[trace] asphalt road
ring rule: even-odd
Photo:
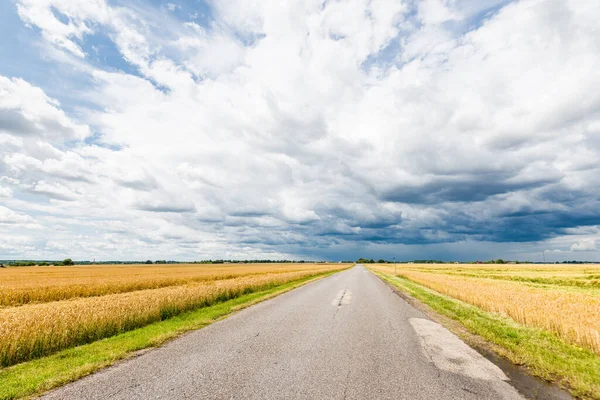
[[[52,399],[375,399],[522,399],[501,370],[466,345],[455,336],[401,299],[376,277],[360,265],[351,269],[302,287],[244,310],[226,319],[177,339],[159,348],[114,366],[50,393],[45,398]]]

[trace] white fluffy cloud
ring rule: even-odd
[[[18,0],[17,5],[17,10],[24,23],[39,27],[44,38],[51,44],[64,49],[82,58],[84,54],[77,41],[82,40],[85,35],[93,33],[95,23],[107,21],[110,9],[103,0],[75,1],[67,0]],[[66,21],[58,17],[57,13],[63,17]]]
[[[597,243],[597,239],[593,238],[588,238],[590,239],[583,239],[579,241],[571,246],[571,251],[598,251]]]
[[[10,79],[0,75],[0,133],[18,136],[35,136],[58,143],[68,140],[82,140],[90,134],[89,127],[73,122],[60,108],[60,103],[55,99],[49,98],[42,89],[36,87],[21,79],[16,78]]]
[[[33,216],[47,231],[18,230],[24,255],[112,258],[169,258],[310,256],[337,257],[371,249],[390,254],[396,244],[533,242],[565,236],[564,249],[583,247],[570,229],[600,224],[598,209],[600,141],[600,27],[600,6],[593,0],[453,1],[430,0],[417,3],[391,0],[303,1],[220,1],[212,4],[212,21],[201,24],[176,17],[181,8],[156,9],[136,3],[117,6],[101,1],[19,0],[16,7],[23,22],[38,29],[45,45],[81,59],[69,62],[90,85],[81,91],[77,113],[67,112],[42,89],[21,79],[0,76],[0,194],[11,209]],[[85,44],[91,35],[100,35],[118,50],[122,64],[93,62]]]

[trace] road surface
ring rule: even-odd
[[[508,382],[502,371],[392,292],[390,288],[362,266],[356,267],[310,284],[244,310],[226,319],[172,341],[164,346],[114,366],[50,393],[45,398],[52,399],[367,399],[523,399]]]

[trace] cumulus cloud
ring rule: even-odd
[[[41,228],[41,226],[30,216],[23,213],[16,212],[6,207],[0,206],[0,225],[8,226],[12,227],[16,225],[30,229]]]
[[[597,243],[597,239],[593,238],[589,238],[591,239],[584,239],[579,241],[571,246],[571,251],[598,251]]]
[[[19,78],[10,79],[0,75],[0,132],[18,136],[36,136],[58,142],[75,139],[80,141],[90,134],[89,128],[70,119],[60,108],[60,103],[56,100],[49,97],[40,89]]]
[[[598,173],[600,153],[600,30],[597,23],[600,9],[594,0],[444,1],[347,0],[343,1],[221,1],[210,4],[210,19],[192,22],[179,17],[197,12],[184,3],[162,8],[139,3],[59,0],[17,0],[16,7],[23,23],[35,28],[45,46],[79,60],[54,58],[86,85],[68,96],[69,108],[59,95],[47,96],[43,83],[35,85],[18,77],[0,77],[0,172],[6,205],[23,214],[40,213],[39,224],[62,230],[51,240],[22,231],[28,254],[80,254],[84,257],[206,257],[295,256],[336,258],[369,250],[389,255],[398,249],[411,255],[432,250],[466,258],[483,242],[491,257],[535,253],[535,242],[559,240],[562,250],[586,248],[589,235],[578,230],[600,226]],[[100,40],[115,52],[90,57],[90,43]]]

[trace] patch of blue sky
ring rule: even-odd
[[[369,56],[362,65],[363,70],[368,70],[374,67],[382,68],[384,69],[393,66],[400,67],[404,64],[413,60],[399,60],[399,56],[402,50],[402,42],[403,38],[409,36],[411,32],[419,30],[422,26],[418,13],[417,3],[413,3],[404,15],[405,19],[403,24],[400,28],[399,34],[394,38],[382,49],[378,52]],[[489,6],[482,6],[483,3],[478,4],[480,8],[466,19],[458,21],[448,21],[443,24],[444,28],[451,32],[456,36],[464,35],[466,33],[477,29],[513,0],[493,0],[487,2]]]
[[[418,1],[414,1],[409,3],[407,9],[403,15],[403,19],[397,26],[398,30],[398,34],[393,38],[381,49],[376,53],[370,55],[362,64],[362,69],[367,71],[373,67],[385,69],[395,65],[397,66],[399,62],[398,57],[402,50],[402,43],[403,39],[409,36],[413,32],[418,30],[422,25],[418,15]]]
[[[50,7],[51,11],[55,17],[56,18],[63,24],[68,25],[70,21],[70,18],[66,15],[61,12],[56,7],[52,6]]]
[[[93,88],[95,84],[87,74],[71,66],[55,62],[44,53],[44,44],[38,28],[25,26],[19,17],[14,3],[6,1],[0,1],[0,75],[12,78],[20,78],[43,90],[50,97],[56,99],[60,102],[60,108],[72,118],[79,120],[78,116],[83,112],[98,108],[95,104],[86,100],[81,94]],[[102,45],[107,60],[98,60],[98,66],[111,65],[128,73],[134,72],[126,64],[124,60],[118,60],[116,47],[107,39],[98,38],[94,36],[87,37],[85,43],[80,43],[86,53],[90,53],[91,45]],[[84,142],[118,150],[113,146],[102,143],[101,136],[96,133]],[[22,193],[23,199],[28,201],[47,202],[46,196]],[[63,147],[68,148],[74,147],[77,143],[65,143]]]
[[[43,82],[47,79],[48,70],[53,68],[53,65],[41,55],[39,44],[39,30],[35,28],[26,27],[17,14],[16,6],[11,1],[0,1],[0,74],[9,77],[16,77],[24,79],[35,84]]]
[[[119,145],[105,142],[102,135],[97,132],[94,131],[92,135],[84,139],[84,143],[87,145],[94,145],[100,147],[109,149],[113,151],[119,151],[123,149],[123,147]]]
[[[484,22],[492,17],[497,13],[503,8],[510,3],[514,1],[511,0],[505,0],[500,2],[475,14],[468,19],[469,30],[473,30],[479,28]]]
[[[461,21],[450,21],[445,24],[445,27],[457,35],[464,34],[471,31],[476,30],[482,26],[485,22],[491,18],[503,8],[514,0],[496,0],[494,1],[488,2],[488,5],[480,8],[480,9]]]
[[[103,32],[97,30],[94,34],[85,36],[85,38],[80,45],[86,56],[86,61],[98,68],[111,72],[118,71],[131,75],[142,76],[139,72],[137,67],[126,60],[110,37]]]
[[[397,36],[389,41],[387,45],[378,52],[370,55],[367,59],[363,62],[362,67],[363,70],[368,70],[374,67],[385,69],[393,65],[397,65],[397,59],[402,49],[402,36]]]
[[[167,5],[165,7],[181,20],[194,22],[203,27],[208,27],[213,20],[213,11],[208,3],[200,0],[188,0],[184,1],[178,0],[174,0],[170,1],[166,0],[158,0]]]
[[[57,63],[58,64],[50,64],[43,79],[36,81],[29,80],[30,83],[41,88],[44,92],[48,96],[59,101],[61,109],[72,119],[77,122],[82,122],[81,115],[87,111],[100,109],[98,105],[92,101],[87,99],[85,94],[95,90],[97,84],[90,75],[70,65]]]
[[[178,19],[184,22],[194,22],[203,27],[209,27],[214,18],[214,14],[211,6],[208,1],[198,0],[135,0],[113,0],[109,3],[129,7],[137,6],[139,8],[146,8],[149,6],[157,10],[170,13]]]
[[[12,78],[20,78],[35,86],[42,88],[47,95],[58,100],[61,104],[61,108],[67,112],[73,111],[77,107],[81,107],[81,99],[79,95],[84,88],[89,88],[93,83],[89,77],[74,67],[56,62],[46,54],[45,48],[47,44],[42,41],[39,28],[26,26],[17,15],[16,7],[12,2],[0,1],[0,75]]]

